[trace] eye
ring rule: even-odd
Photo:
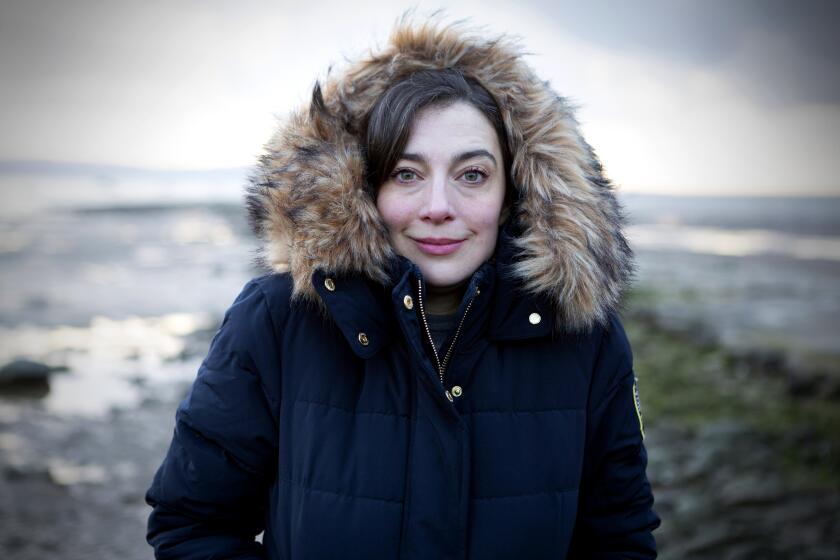
[[[489,175],[480,168],[470,168],[465,171],[462,176],[467,183],[472,184],[479,184],[483,182]]]
[[[408,183],[412,182],[417,179],[417,173],[413,170],[405,168],[400,168],[391,173],[391,178],[395,180],[400,183]]]

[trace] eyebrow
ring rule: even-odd
[[[488,151],[484,149],[477,149],[464,152],[454,157],[451,163],[457,163],[478,157],[483,156],[488,158],[492,161],[494,165],[497,165],[496,158]],[[400,159],[404,159],[420,163],[424,163],[426,159],[422,154],[412,153],[403,153]]]

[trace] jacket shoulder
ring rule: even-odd
[[[591,367],[597,369],[614,369],[619,368],[623,365],[629,367],[632,363],[632,352],[630,343],[621,320],[617,312],[610,312],[603,322],[598,322],[586,330],[570,333],[564,332],[555,336],[563,345],[571,345],[583,356],[589,357]]]
[[[250,291],[258,293],[265,301],[265,307],[278,334],[282,329],[286,322],[293,303],[293,285],[291,276],[287,273],[270,273],[251,279],[245,286],[240,297]]]
[[[632,365],[632,349],[621,319],[615,311],[609,314],[606,322],[601,328],[600,356],[605,354],[610,356],[619,363],[625,363],[628,367]]]
[[[211,372],[238,371],[243,374],[249,374],[263,386],[266,396],[276,404],[279,400],[280,380],[277,374],[280,361],[280,350],[289,314],[291,290],[290,281],[287,274],[269,274],[253,278],[246,283],[226,311],[199,372],[199,381],[202,373]]]
[[[631,345],[621,320],[617,313],[613,312],[608,315],[605,322],[594,327],[583,339],[582,343],[591,354],[590,402],[596,405],[601,402],[613,388],[627,378],[633,376],[633,359]]]

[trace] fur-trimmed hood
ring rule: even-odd
[[[274,271],[290,271],[296,296],[318,299],[310,280],[316,269],[332,274],[361,274],[377,281],[385,281],[393,249],[365,178],[365,166],[361,148],[361,123],[380,96],[397,81],[418,70],[455,68],[479,82],[495,98],[504,118],[512,160],[511,175],[518,201],[511,215],[522,234],[515,239],[517,255],[513,270],[523,289],[555,302],[558,324],[564,330],[581,330],[603,322],[616,306],[632,272],[632,255],[621,230],[623,216],[610,184],[591,148],[583,139],[568,103],[535,75],[523,59],[519,46],[511,37],[484,37],[459,25],[413,24],[404,20],[398,24],[384,49],[348,66],[340,76],[328,75],[322,86],[316,85],[311,102],[288,116],[268,144],[248,189],[247,202],[253,228],[261,239],[260,260]]]

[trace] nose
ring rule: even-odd
[[[446,177],[436,178],[431,181],[428,186],[427,197],[424,205],[421,211],[421,218],[436,223],[446,221],[453,218],[453,212]]]

